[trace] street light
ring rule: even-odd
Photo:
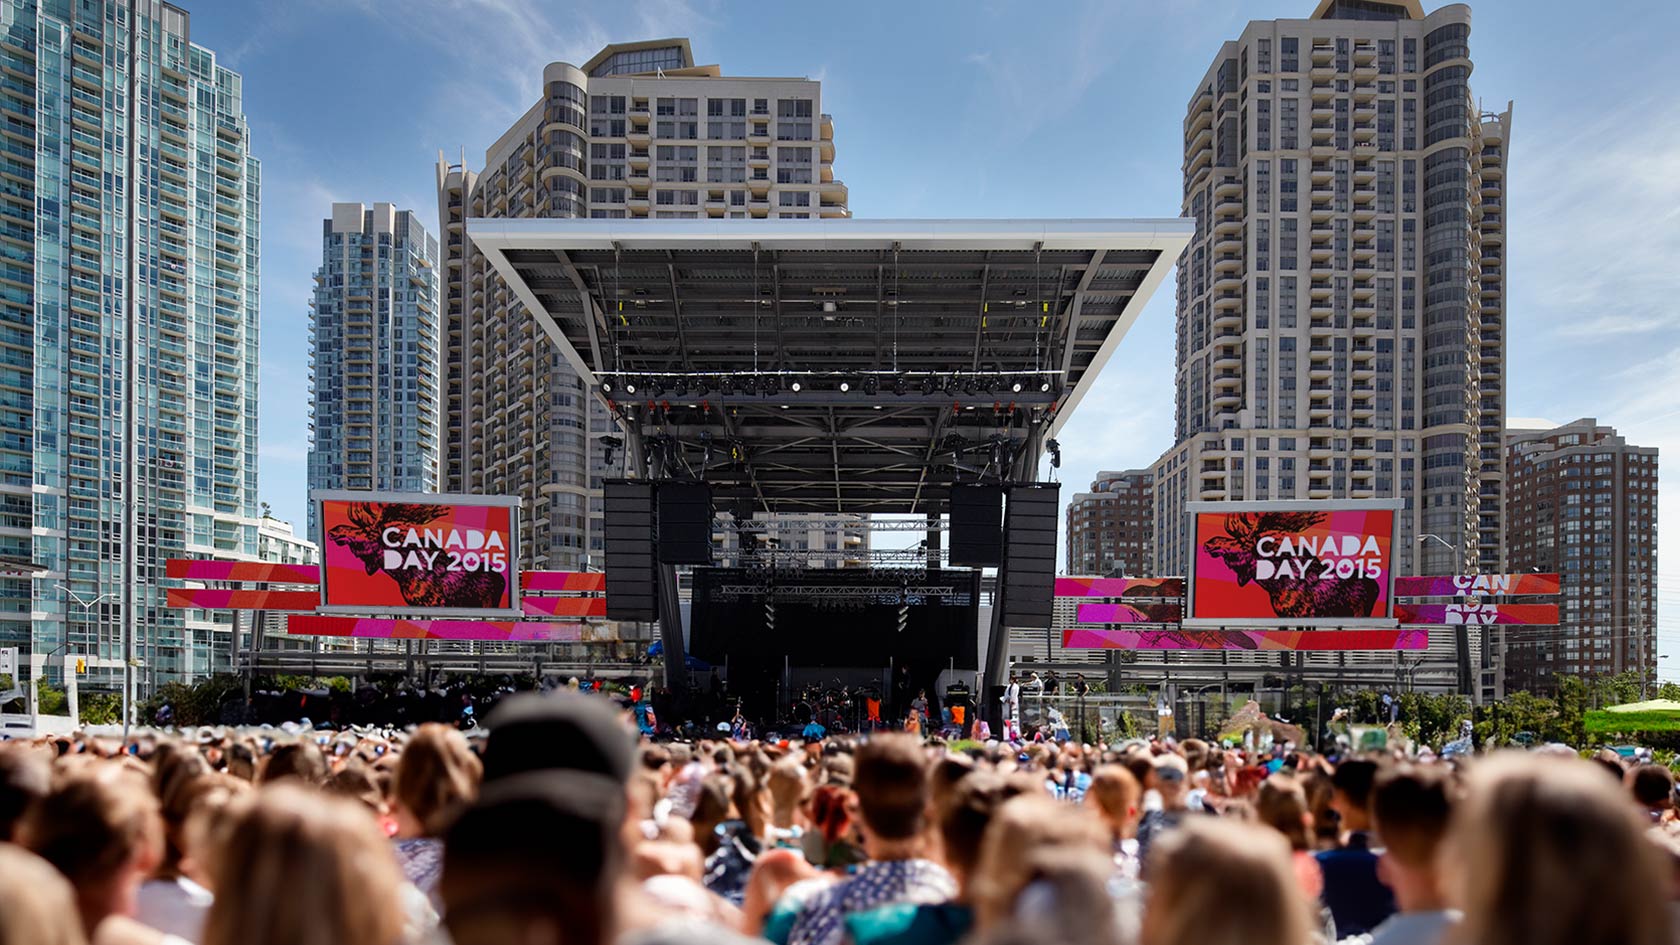
[[[1470,697],[1473,705],[1477,700],[1477,693],[1472,681],[1469,652],[1469,627],[1461,624],[1455,628],[1455,642],[1460,686],[1466,695]],[[1420,544],[1433,540],[1454,552],[1455,558],[1459,555],[1459,548],[1457,544],[1450,542],[1438,535],[1430,533],[1425,533],[1417,535],[1417,540]]]
[[[54,586],[62,591],[82,608],[84,613],[84,631],[90,629],[91,619],[91,609],[107,598],[114,598],[118,596],[113,592],[103,593],[89,602],[61,582]],[[123,722],[123,738],[125,745],[128,737],[130,709],[129,676],[131,669],[125,660],[124,667],[122,700]],[[66,645],[68,645],[68,634],[66,634]]]

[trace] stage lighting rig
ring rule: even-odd
[[[929,374],[922,384],[922,394],[930,396],[938,393],[941,387],[939,379],[934,374]]]
[[[867,375],[863,381],[863,392],[867,395],[873,396],[877,394],[879,390],[879,384],[878,377],[874,375]]]
[[[841,393],[846,393],[850,391],[851,387],[850,381],[847,379],[843,379],[839,382],[838,389]]]
[[[600,442],[603,447],[603,461],[604,465],[611,466],[613,462],[615,450],[622,448],[623,442],[621,438],[613,435],[605,435],[600,438]]]
[[[627,393],[634,395],[637,391],[637,387],[633,379],[626,383],[625,389]]]
[[[909,380],[907,376],[901,374],[895,377],[893,384],[894,395],[903,396],[909,391]]]
[[[1010,390],[1014,393],[1019,393],[1023,391],[1024,387],[1023,381],[1020,379],[1015,379],[1012,384]]]
[[[1054,438],[1049,438],[1046,444],[1050,454],[1052,468],[1060,469],[1062,460],[1061,451],[1061,447],[1058,441]]]

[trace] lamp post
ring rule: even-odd
[[[1477,692],[1472,682],[1469,648],[1469,627],[1461,623],[1455,629],[1455,645],[1460,689],[1471,699],[1473,705],[1476,701]],[[1459,554],[1460,550],[1458,545],[1432,533],[1424,533],[1417,536],[1417,541],[1421,544],[1432,540],[1454,552],[1456,558]]]
[[[54,586],[62,591],[82,608],[84,616],[84,631],[89,630],[91,623],[91,609],[107,598],[113,598],[117,595],[113,592],[103,593],[91,600],[86,600],[61,582]],[[124,743],[128,736],[129,712],[129,696],[127,680],[128,667],[125,662],[122,705],[124,720]],[[64,647],[69,645],[67,633]],[[72,719],[72,724],[79,720]]]

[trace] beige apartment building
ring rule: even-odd
[[[1504,177],[1512,111],[1484,112],[1471,92],[1470,8],[1455,3],[1426,14],[1417,0],[1323,0],[1308,18],[1251,22],[1237,39],[1224,44],[1189,101],[1184,127],[1183,212],[1197,221],[1197,234],[1178,261],[1175,444],[1155,463],[1155,566],[1161,575],[1184,574],[1192,550],[1185,501],[1401,497],[1404,501],[1395,560],[1400,574],[1495,572],[1503,568],[1505,367]],[[1459,642],[1439,632],[1418,681],[1456,688],[1453,664]],[[1392,653],[1309,656],[1308,664],[1395,663]]]
[[[726,77],[718,65],[696,65],[688,39],[671,39],[610,45],[581,66],[556,62],[544,69],[544,95],[487,152],[479,169],[440,160],[437,169],[446,321],[444,431],[441,481],[446,492],[517,495],[524,499],[523,566],[566,569],[602,565],[601,478],[622,475],[622,449],[609,459],[600,438],[615,431],[604,406],[581,382],[464,232],[470,218],[828,218],[849,216],[847,188],[834,175],[833,121],[823,110],[820,83],[805,78]]]

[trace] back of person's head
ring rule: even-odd
[[[393,802],[402,818],[412,818],[414,826],[427,836],[435,836],[459,807],[471,802],[476,795],[483,770],[481,762],[471,751],[465,737],[457,730],[435,723],[428,723],[419,727],[406,743],[397,763],[391,791]]]
[[[32,806],[19,831],[21,842],[59,870],[76,890],[86,933],[90,933],[106,915],[132,910],[132,898],[141,880],[162,862],[163,831],[157,802],[140,772],[115,763],[90,761],[61,774],[49,793]]]
[[[1016,896],[1008,914],[992,924],[973,939],[974,945],[1042,945],[1048,941],[1062,945],[1132,945],[1133,937],[1121,920],[1117,904],[1107,888],[1113,865],[1108,857],[1087,849],[1051,848],[1033,853],[1024,864],[1026,883]]]
[[[1469,771],[1465,799],[1454,808],[1445,856],[1449,885],[1462,890],[1462,941],[1490,945],[1670,945],[1665,864],[1659,851],[1644,836],[1645,823],[1624,792],[1592,765],[1578,760],[1511,752],[1491,757]]]
[[[20,744],[0,744],[0,843],[14,839],[17,827],[30,807],[49,791],[51,778],[51,756],[43,750]]]
[[[508,942],[604,945],[613,931],[613,890],[625,870],[624,850],[617,836],[625,816],[624,793],[613,778],[595,773],[538,771],[519,774],[487,783],[476,801],[462,812],[444,834],[444,867],[438,890],[444,906],[443,919],[454,945],[497,945]]]
[[[1291,867],[1289,844],[1275,831],[1258,825],[1234,823],[1220,818],[1193,818],[1159,838],[1150,851],[1150,889],[1142,923],[1141,945],[1299,945],[1310,940],[1311,913]]]
[[[14,945],[84,945],[87,940],[78,916],[76,897],[68,881],[48,862],[20,847],[0,841],[0,943]]]
[[[1672,798],[1674,787],[1673,777],[1668,769],[1660,765],[1652,764],[1640,764],[1628,773],[1628,784],[1636,801],[1641,805],[1650,809],[1658,809],[1672,806]]]
[[[928,773],[930,798],[935,809],[941,808],[950,798],[956,786],[976,769],[972,760],[964,756],[952,754],[944,754],[932,763]]]
[[[695,840],[704,854],[709,855],[716,850],[719,842],[715,832],[718,825],[730,819],[734,797],[735,783],[733,777],[728,773],[715,772],[704,777],[699,783],[693,812],[688,820],[693,824]]]
[[[890,840],[910,839],[922,833],[929,797],[929,781],[924,752],[918,739],[908,735],[886,734],[871,738],[856,754],[853,786],[857,794],[860,813],[864,828],[876,836]]]
[[[641,746],[638,755],[638,759],[642,768],[650,772],[659,773],[672,763],[672,752],[664,746],[650,743]]]
[[[852,754],[836,753],[824,756],[822,763],[822,783],[851,789],[855,778],[855,759]]]
[[[234,740],[225,751],[226,773],[247,782],[253,782],[256,777],[258,757],[255,748],[245,740]]]
[[[1106,822],[1115,830],[1131,824],[1138,818],[1142,792],[1140,783],[1127,767],[1117,764],[1106,764],[1098,767],[1093,774],[1086,796],[1093,801]]]
[[[767,777],[767,785],[773,807],[778,813],[795,809],[804,798],[806,789],[805,770],[791,754],[780,759],[770,766]]]
[[[1070,807],[1056,802],[1040,791],[1010,798],[997,808],[985,833],[976,870],[970,882],[978,927],[984,929],[1010,916],[1017,896],[1031,878],[1030,864],[1034,855],[1057,849],[1084,850],[1107,854],[1112,846],[1099,821],[1084,807]]]
[[[399,900],[402,876],[373,817],[363,806],[293,783],[279,783],[236,800],[222,849],[215,858],[215,899],[207,915],[201,945],[396,945],[403,933],[403,916]]]
[[[635,759],[635,738],[611,702],[599,696],[564,691],[549,694],[523,693],[505,698],[486,719],[490,732],[485,746],[483,777],[485,781],[514,774],[540,770],[568,770],[605,775],[624,785]]]
[[[1438,849],[1450,823],[1454,798],[1447,774],[1440,767],[1402,766],[1383,772],[1376,780],[1371,796],[1373,824],[1388,854],[1412,869],[1428,869],[1434,864]]]
[[[181,874],[183,860],[187,851],[187,824],[191,816],[207,795],[217,789],[221,776],[212,773],[206,765],[199,765],[194,774],[177,773],[174,777],[159,780],[164,791],[158,798],[165,842],[162,860],[156,874],[163,878],[172,878]]]
[[[1363,759],[1349,759],[1338,765],[1331,778],[1331,783],[1334,789],[1346,797],[1349,803],[1360,809],[1368,809],[1370,796],[1379,768],[1376,762]]]
[[[321,787],[328,794],[357,802],[376,814],[385,814],[384,793],[381,789],[374,769],[361,760],[352,758],[336,771],[328,775]]]
[[[1007,801],[1020,794],[1020,786],[1005,776],[989,771],[973,771],[966,776],[952,788],[950,795],[939,807],[939,828],[946,867],[964,884],[972,877],[979,861],[986,831],[998,809]]]
[[[1306,794],[1296,777],[1286,774],[1274,774],[1261,783],[1254,800],[1254,806],[1258,822],[1279,832],[1295,851],[1308,850],[1314,846],[1310,828],[1311,814]]]
[[[329,770],[324,755],[314,742],[306,738],[276,746],[269,755],[262,767],[258,782],[265,785],[288,779],[296,779],[310,786],[317,786],[323,783]]]

